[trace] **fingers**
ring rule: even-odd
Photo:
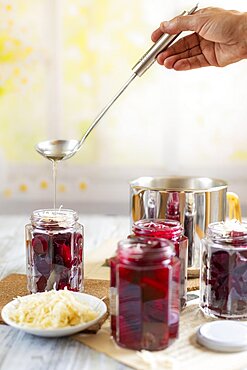
[[[196,46],[200,46],[200,40],[197,34],[193,32],[193,34],[187,36],[180,39],[175,43],[172,45],[165,51],[160,54],[159,55],[157,59],[159,63],[163,64],[164,60],[169,56],[179,54],[191,49],[192,49]]]
[[[167,21],[161,22],[160,27],[153,32],[151,36],[152,41],[155,42],[160,38],[163,33],[174,34],[181,33],[179,32],[186,31],[192,31],[199,32],[204,20],[206,19],[201,17],[204,13],[210,12],[210,8],[206,8],[196,11],[193,15],[183,16],[178,16],[169,21]]]
[[[182,71],[194,69],[204,67],[209,66],[208,62],[207,61],[203,55],[202,54],[200,55],[186,59],[182,59],[175,62],[173,66],[173,69],[177,71]]]
[[[164,59],[160,57],[159,59],[159,63],[165,65],[165,67],[169,68],[173,68],[173,66],[175,63],[177,61],[181,59],[186,59],[190,58],[194,56],[197,56],[201,54],[201,50],[199,46],[196,46],[191,49],[185,51],[185,52],[173,55]]]
[[[159,27],[158,29],[157,29],[152,33],[151,38],[152,41],[155,42],[163,35],[163,33]]]
[[[173,69],[178,71],[182,71],[194,69],[209,66],[209,64],[202,53],[201,53],[197,47],[193,49],[192,48],[191,53],[195,55],[190,56],[188,52],[188,51],[180,55],[172,56],[168,58],[164,61],[164,66],[169,69]]]
[[[183,38],[178,41],[170,47],[165,51],[160,54],[157,58],[158,63],[164,66],[169,69],[181,70],[185,70],[197,68],[202,67],[209,66],[209,63],[202,52],[200,43],[201,39],[198,35],[194,33]]]
[[[179,33],[184,30],[191,31],[189,30],[194,31],[195,26],[195,22],[191,20],[191,16],[180,16],[176,17],[170,21],[165,21],[161,23],[159,28],[154,31],[151,36],[152,41],[155,42],[165,33],[171,34],[175,34]]]
[[[198,17],[195,13],[194,15],[182,16],[180,16],[176,17],[169,21],[165,21],[160,24],[160,30],[164,33],[173,34],[177,34],[183,31],[193,31],[197,32],[199,30],[198,21]]]
[[[188,51],[187,55],[189,56],[190,50],[200,45],[200,41],[197,34],[194,33],[192,34],[180,39],[175,43],[169,47],[169,48],[158,55],[157,60],[159,64],[163,65],[165,60],[166,59],[171,56],[175,56],[181,54],[181,56],[184,52]]]

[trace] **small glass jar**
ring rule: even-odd
[[[83,291],[83,226],[78,223],[78,216],[75,211],[68,209],[57,210],[55,209],[43,209],[34,211],[31,216],[31,223],[25,226],[26,252],[26,262],[27,270],[28,290],[32,293],[47,291],[53,289],[62,289],[66,288],[75,291]]]
[[[183,227],[180,222],[175,220],[161,219],[146,219],[135,222],[132,227],[132,230],[135,236],[141,237],[156,238],[162,238],[167,239],[172,241],[175,247],[175,251],[176,255],[180,260],[181,264],[181,270],[180,293],[180,308],[182,309],[186,306],[187,296],[187,272],[188,250],[188,238],[183,235]]]
[[[202,240],[201,251],[200,284],[200,307],[206,315],[231,319],[238,319],[247,318],[247,222],[229,221],[227,222],[219,222],[210,224],[207,230],[206,237]]]
[[[145,241],[138,238],[124,240],[119,242],[116,257],[112,258],[110,262],[111,268],[111,287],[110,291],[111,313],[111,330],[113,337],[118,344],[123,347],[136,350],[141,350],[143,349],[153,351],[164,349],[178,336],[179,320],[179,296],[180,264],[179,260],[175,255],[174,247],[172,243],[167,240],[161,239],[156,239]]]

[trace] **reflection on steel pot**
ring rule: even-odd
[[[131,224],[141,219],[164,218],[180,221],[184,228],[184,232],[189,240],[188,266],[199,267],[199,249],[200,241],[204,236],[208,225],[213,222],[224,221],[226,217],[227,199],[229,204],[229,219],[235,218],[241,221],[241,213],[239,200],[236,194],[227,192],[227,183],[222,180],[203,177],[142,177],[135,180],[130,183],[131,189]]]

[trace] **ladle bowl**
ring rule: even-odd
[[[50,160],[57,161],[65,160],[71,157],[76,153],[79,148],[79,141],[74,139],[70,139],[72,140],[51,140],[39,142],[35,147],[36,151],[40,154],[46,158]]]

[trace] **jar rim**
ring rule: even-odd
[[[233,219],[235,220],[216,222],[209,224],[207,229],[206,236],[208,238],[215,242],[220,243],[220,242],[225,243],[229,243],[244,242],[242,241],[247,242],[247,222],[245,221],[240,222],[240,221]]]
[[[141,256],[145,253],[149,253],[154,255],[163,252],[165,252],[171,256],[175,255],[175,253],[174,244],[168,240],[163,238],[159,238],[137,237],[132,237],[134,238],[120,240],[118,243],[118,252],[132,250],[132,254],[137,256]]]
[[[71,209],[60,209],[49,208],[45,209],[40,209],[33,211],[33,212],[30,218],[32,224],[33,223],[39,225],[43,225],[56,226],[63,227],[69,224],[75,223],[78,219],[79,218],[77,212]]]
[[[183,232],[184,229],[182,225],[179,221],[170,219],[169,218],[163,219],[159,219],[155,218],[157,219],[144,219],[136,221],[132,226],[132,232],[138,232],[139,236],[140,234],[145,235],[145,232],[149,232],[151,234],[157,232],[164,232],[164,234],[168,232],[173,234],[173,236],[180,236]],[[155,226],[156,225],[162,226],[157,230]]]

